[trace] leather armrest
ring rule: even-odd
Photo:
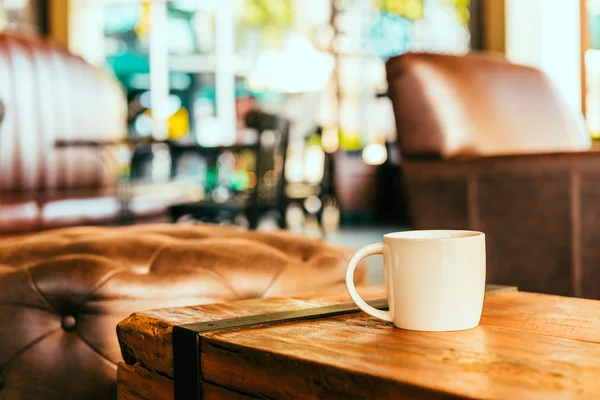
[[[571,152],[544,154],[531,154],[484,157],[467,159],[433,160],[418,159],[414,158],[403,160],[402,168],[409,179],[418,179],[433,176],[437,178],[446,178],[450,179],[468,176],[476,176],[488,173],[514,173],[518,174],[529,173],[533,174],[548,171],[570,170],[579,171],[598,171],[600,167],[600,151],[586,151],[584,152]]]

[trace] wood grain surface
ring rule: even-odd
[[[173,377],[173,365],[172,332],[173,326],[195,322],[199,322],[298,309],[309,308],[350,301],[349,295],[345,292],[327,293],[311,298],[290,298],[252,299],[228,303],[214,304],[153,310],[135,313],[118,324],[117,332],[124,360],[131,365],[139,362],[147,368],[155,371],[165,376]],[[360,294],[367,300],[385,297],[385,289],[380,286],[359,288]]]
[[[206,399],[297,398],[395,398],[436,399],[440,398],[589,399],[600,398],[600,302],[587,300],[518,292],[514,289],[489,285],[486,290],[496,292],[487,294],[480,326],[471,330],[456,332],[419,332],[400,330],[360,312],[336,317],[224,332],[202,334],[201,341],[202,394]],[[126,364],[119,365],[118,382],[119,399],[146,399],[173,398],[172,329],[174,325],[309,308],[350,301],[346,293],[327,293],[315,298],[286,298],[245,300],[239,302],[147,311],[134,314],[119,324],[118,332]],[[362,295],[367,299],[386,297],[383,287],[362,288]]]
[[[530,293],[515,292],[498,297],[490,297],[486,300],[481,322],[483,326],[497,326],[517,331],[596,343],[600,343],[600,301]]]
[[[139,364],[132,366],[122,363],[118,366],[117,389],[117,398],[120,400],[139,400],[172,399],[174,391],[173,383],[173,379],[148,370]],[[237,392],[208,383],[202,383],[202,395],[204,400],[228,399],[229,400],[250,400],[258,398]]]
[[[165,399],[173,398],[174,382],[172,378],[163,376],[153,371],[146,369],[140,363],[133,366],[123,363],[119,363],[117,373],[117,396],[119,400],[142,400]]]
[[[320,301],[283,298],[264,301],[249,300],[230,303],[217,304],[150,311],[134,314],[119,324],[117,330],[123,356],[126,363],[131,364],[140,363],[149,369],[156,371],[165,376],[173,377],[173,361],[172,332],[173,326],[193,322],[198,322],[279,311],[297,308],[303,308],[318,307],[327,303]]]
[[[404,398],[427,399],[448,398],[525,399],[600,399],[600,302],[596,301],[517,292],[487,295],[480,327],[470,330],[454,332],[419,332],[396,329],[389,324],[359,313],[324,319],[203,335],[201,361],[203,379],[239,391],[267,398]]]
[[[228,389],[207,383],[202,383],[202,399],[205,400],[253,400],[260,398],[256,397],[241,393],[232,391]]]

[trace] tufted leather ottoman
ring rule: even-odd
[[[0,240],[0,399],[98,399],[115,398],[116,363],[122,360],[115,332],[116,324],[133,312],[147,309],[277,296],[305,295],[344,290],[345,261],[349,255],[347,251],[319,241],[282,232],[265,233],[208,225],[192,226],[153,225],[118,228],[80,227],[45,232],[30,236]],[[356,278],[363,280],[364,273]]]

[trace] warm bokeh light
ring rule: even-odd
[[[362,156],[365,163],[371,165],[380,165],[384,163],[387,159],[387,151],[384,145],[378,143],[370,144],[363,149]]]
[[[285,49],[281,51],[266,50],[259,55],[255,69],[249,74],[247,82],[249,87],[256,91],[266,91],[280,93],[302,93],[318,91],[327,83],[334,64],[333,57],[326,53],[317,51],[311,43],[303,36],[293,35],[288,38]]]
[[[328,153],[333,153],[339,149],[339,136],[337,128],[328,128],[323,131],[322,138],[322,142],[321,144],[324,151]]]
[[[304,202],[304,208],[311,214],[315,214],[321,210],[322,204],[321,200],[316,196],[309,196]]]
[[[305,151],[304,164],[304,180],[309,183],[318,183],[322,181],[324,170],[324,153],[321,147],[317,145],[313,145],[308,147]]]

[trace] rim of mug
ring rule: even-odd
[[[478,238],[485,237],[484,233],[479,231],[465,230],[449,230],[440,229],[436,230],[412,230],[392,232],[383,235],[384,239],[397,239],[415,241],[452,241]],[[429,237],[418,236],[416,237],[411,237],[412,234],[421,234],[425,232],[436,233],[440,234],[445,233],[457,234],[456,236],[444,237],[435,236]]]

